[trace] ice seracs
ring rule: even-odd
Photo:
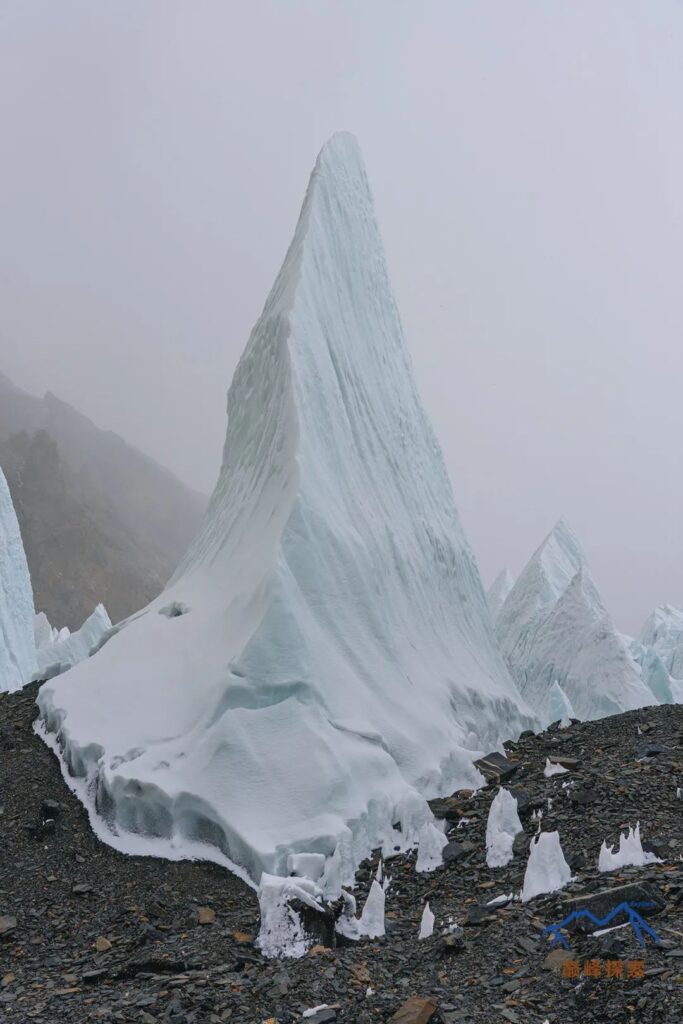
[[[514,584],[514,580],[509,569],[506,566],[499,574],[493,582],[487,592],[487,600],[493,621],[496,621],[506,599]]]
[[[562,888],[571,881],[571,871],[565,859],[560,842],[559,833],[555,832],[542,832],[531,842],[529,858],[526,869],[521,897],[523,903],[539,895],[554,892]]]
[[[4,473],[0,470],[0,691],[16,691],[31,680],[36,669],[33,593],[29,571],[18,522]]]
[[[585,557],[576,538],[565,521],[561,519],[533,556],[512,589],[497,619],[497,631],[502,651],[523,695],[546,723],[562,718],[593,719],[655,703],[651,689],[646,685],[622,635],[617,631],[591,577]]]
[[[642,866],[652,863],[661,863],[660,859],[653,853],[643,850],[640,834],[639,821],[634,828],[629,827],[628,834],[620,833],[619,849],[615,852],[613,847],[608,847],[607,843],[603,842],[599,855],[598,868],[602,873],[628,866]]]
[[[670,604],[666,604],[657,608],[648,618],[643,626],[640,636],[640,643],[646,647],[651,648],[656,652],[670,676],[676,680],[683,680],[683,610]]]
[[[42,680],[49,679],[69,669],[90,656],[98,647],[106,635],[112,628],[112,623],[106,610],[102,604],[98,604],[93,612],[78,630],[71,634],[67,629],[64,635],[52,629],[52,639],[37,646],[37,668],[36,677]],[[46,632],[45,624],[41,623],[38,628],[42,637]],[[45,622],[49,628],[49,622],[45,616]]]
[[[523,831],[523,827],[519,818],[517,807],[517,799],[506,789],[501,787],[491,803],[486,830],[486,860],[489,867],[495,868],[507,865],[513,859],[513,844],[516,835]]]
[[[228,397],[228,423],[223,465],[203,526],[164,594],[131,619],[97,654],[41,688],[38,700],[46,729],[58,737],[69,769],[87,778],[111,829],[157,836],[160,853],[191,838],[219,848],[258,880],[263,872],[284,876],[289,853],[314,852],[337,857],[327,892],[351,879],[356,865],[385,835],[411,801],[482,784],[471,758],[534,723],[498,652],[475,560],[465,540],[437,441],[417,396],[359,149],[351,135],[336,135],[320,152],[287,256],[234,375]],[[158,614],[169,607],[183,608],[183,614]]]

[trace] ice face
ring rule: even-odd
[[[508,568],[504,568],[496,578],[487,592],[487,600],[493,621],[496,622],[504,603],[514,584],[514,580]]]
[[[652,649],[659,657],[666,670],[674,680],[683,680],[683,610],[668,604],[655,609],[645,623],[641,632],[640,641],[643,645]]]
[[[524,697],[538,712],[545,724],[570,713],[584,721],[655,703],[653,691],[647,686],[623,636],[617,632],[593,581],[580,545],[566,522],[561,520],[533,556],[511,591],[499,615],[497,627],[501,648]],[[564,713],[558,716],[558,703]]]
[[[258,879],[262,871],[285,874],[288,853],[336,853],[335,878],[349,879],[356,864],[417,801],[481,780],[471,764],[474,751],[516,734],[533,719],[499,656],[475,561],[463,535],[439,448],[416,392],[359,149],[352,137],[340,134],[323,148],[313,172],[293,241],[233,378],[228,397],[228,424],[222,471],[199,534],[163,595],[121,629],[94,657],[40,690],[39,703],[48,728],[59,735],[70,767],[95,778],[99,802],[118,829],[144,831],[179,849],[188,837],[215,844]]]
[[[0,691],[15,691],[31,680],[36,668],[33,595],[30,576],[18,523],[8,486],[2,470],[0,470]]]

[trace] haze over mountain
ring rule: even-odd
[[[36,609],[45,611],[53,625],[78,628],[100,600],[105,604],[115,622],[145,605],[165,585],[199,526],[205,505],[204,497],[186,487],[173,474],[114,434],[104,430],[49,391],[42,399],[20,390],[0,372],[0,463],[6,474],[20,525],[32,579]]]

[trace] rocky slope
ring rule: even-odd
[[[108,431],[104,431],[49,392],[43,399],[26,394],[0,373],[0,463],[7,477],[20,524],[33,584],[36,606],[58,627],[78,628],[99,600],[103,602],[116,622],[146,604],[165,585],[200,524],[206,500],[188,489],[169,472]]]
[[[280,1024],[301,1020],[304,1010],[329,1004],[306,1021],[364,1024],[394,1020],[409,1024],[513,1024],[606,1021],[679,1024],[683,973],[683,805],[675,793],[683,781],[683,707],[669,706],[641,709],[610,718],[531,736],[507,747],[513,773],[504,783],[516,792],[525,832],[515,840],[516,857],[505,869],[488,869],[484,857],[485,820],[497,786],[432,804],[451,821],[450,863],[431,874],[416,874],[414,854],[390,860],[385,938],[331,949],[314,948],[302,961],[264,961],[252,943],[259,927],[256,895],[236,878],[211,865],[125,857],[96,842],[83,809],[64,785],[55,758],[33,733],[35,685],[19,693],[0,696],[0,1015],[7,1023],[81,1021],[202,1024]],[[597,936],[569,933],[570,951],[551,950],[542,928],[565,917],[568,898],[613,889],[631,882],[647,883],[663,908],[648,920],[662,941],[640,947],[630,927]],[[543,809],[542,829],[557,830],[576,880],[561,893],[491,908],[489,899],[521,890],[528,846],[539,825],[530,814]],[[622,829],[640,820],[643,842],[658,852],[664,863],[599,875],[596,864],[603,839],[615,844]],[[418,943],[417,934],[425,899],[437,917],[433,936]],[[376,867],[377,859],[361,868],[357,893],[361,908]],[[571,770],[546,779],[543,770],[547,757],[562,758]],[[463,926],[446,937],[442,933],[449,919]],[[564,977],[576,962],[579,978]]]

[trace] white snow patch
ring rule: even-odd
[[[513,859],[513,843],[516,835],[524,830],[519,818],[517,807],[517,799],[506,789],[501,786],[490,806],[486,831],[486,863],[491,868],[503,867]]]
[[[601,872],[611,871],[628,866],[642,866],[652,863],[663,863],[654,853],[643,851],[640,835],[639,821],[634,829],[630,827],[628,833],[620,835],[619,850],[615,853],[613,847],[608,847],[606,842],[603,842],[599,855],[598,868]]]
[[[563,853],[560,842],[559,832],[541,832],[531,843],[530,852],[525,874],[521,898],[523,902],[527,902],[536,896],[557,891],[567,885],[571,880],[571,872]]]
[[[320,880],[325,870],[326,862],[325,854],[313,853],[289,854],[287,861],[287,867],[290,874],[310,879],[316,883]]]

